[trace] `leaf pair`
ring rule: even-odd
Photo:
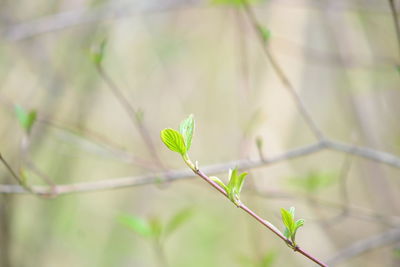
[[[213,181],[220,185],[226,192],[228,196],[228,197],[235,205],[239,206],[240,204],[240,193],[242,189],[244,182],[245,177],[249,173],[245,172],[239,174],[237,168],[233,169],[229,169],[229,180],[228,185],[226,185],[218,178],[214,176],[210,177]]]
[[[294,220],[295,210],[295,209],[296,208],[292,207],[288,210],[281,208],[281,210],[282,220],[285,226],[284,235],[284,236],[292,241],[293,249],[296,245],[295,240],[295,236],[298,229],[299,228],[304,225],[304,220],[300,219],[296,221]]]
[[[190,116],[181,123],[179,128],[179,132],[171,128],[165,129],[161,131],[161,138],[164,144],[171,150],[179,153],[183,156],[187,154],[191,146],[195,123],[192,113]]]

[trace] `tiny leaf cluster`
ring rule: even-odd
[[[224,184],[219,178],[214,176],[210,177],[213,181],[220,185],[226,192],[228,196],[228,197],[235,205],[239,206],[240,204],[240,193],[242,189],[244,183],[245,177],[246,177],[248,173],[246,172],[239,174],[237,168],[233,169],[229,169],[229,181],[227,185]]]
[[[171,128],[165,129],[161,131],[161,138],[164,144],[171,150],[177,152],[183,156],[185,156],[189,150],[191,146],[193,133],[194,133],[194,129],[195,125],[193,115],[191,115],[181,123],[179,128],[179,132]]]
[[[291,244],[292,248],[296,247],[295,237],[296,235],[297,229],[304,225],[304,220],[300,219],[296,221],[294,219],[295,212],[295,208],[293,207],[292,207],[288,210],[281,208],[281,210],[282,220],[285,226],[284,235],[287,238],[293,243]]]
[[[187,165],[197,174],[203,178],[220,186],[225,192],[227,197],[238,207],[243,207],[239,197],[244,184],[244,181],[248,173],[247,172],[239,173],[238,168],[230,169],[229,172],[229,182],[226,184],[217,177],[213,176],[209,177],[205,176],[199,169],[197,160],[194,165],[188,156],[188,152],[191,146],[195,123],[192,114],[188,118],[181,122],[179,129],[179,132],[170,128],[165,129],[161,131],[161,138],[164,144],[171,150],[180,154]],[[281,208],[282,220],[285,226],[283,235],[288,246],[297,251],[298,248],[295,241],[296,233],[299,228],[304,225],[304,219],[294,220],[295,209],[296,208],[292,207],[288,210]],[[259,145],[261,148],[261,140]]]

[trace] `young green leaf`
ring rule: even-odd
[[[165,234],[170,234],[173,232],[181,226],[192,217],[193,213],[193,209],[191,208],[186,208],[180,211],[171,218],[167,225],[165,229]]]
[[[185,142],[186,148],[186,153],[190,149],[192,141],[192,138],[195,126],[195,123],[194,118],[192,113],[188,118],[181,122],[179,130],[182,135]]]
[[[210,179],[217,183],[219,185],[228,193],[228,189],[227,187],[219,178],[215,176],[211,176]]]
[[[291,238],[291,234],[288,228],[286,227],[285,226],[284,232],[285,233],[283,233],[286,238],[290,239]]]
[[[242,189],[244,183],[245,177],[249,174],[246,172],[244,172],[240,174],[238,178],[238,193],[240,193]]]
[[[300,219],[296,221],[295,224],[295,231],[296,233],[297,229],[304,225],[304,219]]]
[[[295,207],[290,207],[289,212],[291,215],[294,222],[295,211]]]
[[[235,188],[238,181],[238,176],[237,172],[238,172],[237,168],[233,168],[235,169],[229,169],[229,181],[227,186],[230,190],[231,189]]]
[[[28,112],[25,109],[18,105],[15,106],[15,111],[19,122],[22,128],[29,134],[36,120],[36,111],[32,110]]]
[[[288,244],[290,247],[295,248],[296,246],[295,240],[297,229],[304,225],[304,220],[302,219],[297,220],[296,222],[294,221],[295,209],[296,208],[292,207],[288,210],[281,208],[282,219],[285,226],[284,235],[284,236],[292,241],[292,244]]]
[[[151,225],[150,226],[149,222],[135,216],[126,214],[118,217],[118,220],[121,224],[126,226],[137,233],[143,236],[144,237],[150,237],[154,236],[154,232]]]
[[[180,133],[175,130],[171,129],[165,129],[161,131],[161,138],[165,145],[171,150],[180,153],[182,156],[186,154],[187,150],[183,137]]]
[[[240,193],[244,183],[244,180],[247,174],[246,172],[239,175],[238,173],[238,169],[236,167],[234,170],[230,169],[229,172],[229,181],[227,187],[227,192],[229,199],[237,205],[239,204],[239,201]]]
[[[291,236],[293,234],[294,230],[294,221],[293,216],[291,212],[283,208],[281,208],[281,212],[282,218],[284,224],[287,228]]]
[[[227,190],[228,197],[233,203],[237,205],[238,203],[238,199],[236,186],[237,182],[237,168],[233,169],[229,169],[229,181],[227,186]]]

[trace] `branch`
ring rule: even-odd
[[[37,36],[45,33],[57,31],[82,24],[93,23],[100,21],[122,18],[136,13],[149,12],[159,12],[182,6],[182,4],[190,4],[197,3],[197,0],[185,1],[180,0],[166,1],[150,1],[146,0],[139,4],[133,4],[128,2],[122,3],[115,3],[121,1],[113,1],[109,4],[105,4],[97,8],[84,8],[76,10],[57,13],[57,14],[47,16],[34,20],[11,26],[10,28],[0,34],[5,40],[12,41],[19,41]]]
[[[0,152],[0,160],[7,170],[11,175],[17,182],[17,183],[21,185],[19,187],[24,191],[27,193],[30,193],[35,194],[35,192],[28,186],[26,184],[21,177],[17,175],[15,171],[13,170],[11,166],[4,158]]]
[[[396,168],[400,168],[400,158],[392,154],[375,150],[370,148],[361,147],[328,140],[319,142],[291,150],[279,155],[265,159],[251,160],[239,160],[212,165],[203,168],[207,173],[214,174],[225,172],[226,169],[237,167],[240,169],[253,169],[267,166],[276,163],[316,153],[325,149],[330,149],[336,151],[355,155],[388,165]],[[190,171],[184,170],[174,170],[133,177],[127,177],[107,179],[98,181],[61,185],[57,185],[52,189],[46,186],[31,186],[29,191],[18,185],[0,185],[0,194],[24,194],[28,193],[43,194],[55,193],[59,195],[64,194],[99,191],[160,183],[188,179],[196,177]]]
[[[315,204],[319,206],[323,206],[325,208],[338,209],[342,210],[346,209],[347,213],[346,215],[355,219],[372,221],[392,227],[397,226],[400,222],[400,216],[391,216],[371,210],[355,206],[345,203],[333,202],[333,201],[311,196],[306,194],[297,192],[293,194],[285,192],[273,191],[259,191],[254,188],[243,193],[259,196],[258,197],[266,199],[283,199],[302,200],[311,201]],[[313,220],[311,221],[318,222],[317,220]]]
[[[117,85],[104,69],[101,64],[101,62],[95,64],[98,72],[100,76],[104,81],[107,85],[110,90],[114,95],[120,104],[124,109],[130,118],[133,125],[138,131],[141,137],[146,145],[149,152],[151,156],[159,168],[165,169],[160,158],[159,157],[153,142],[151,139],[149,134],[141,118],[139,118],[139,113],[133,107],[122,93],[120,89]]]
[[[385,232],[356,242],[344,249],[328,260],[328,264],[333,266],[350,259],[361,254],[382,246],[388,245],[396,242],[400,241],[400,228],[396,228]]]
[[[400,159],[398,156],[385,152],[379,151],[374,149],[352,145],[347,144],[336,141],[330,140],[326,140],[323,142],[327,148],[333,150],[349,154],[351,154],[378,162],[398,168],[400,168]]]
[[[312,132],[317,139],[321,141],[324,140],[324,136],[322,132],[317,125],[311,115],[306,106],[294,88],[294,87],[280,65],[270,51],[264,39],[263,34],[260,29],[264,28],[263,27],[256,17],[255,13],[250,6],[247,0],[242,0],[243,4],[244,10],[250,22],[256,33],[265,54],[272,67],[282,83],[291,96],[297,107],[301,115]]]
[[[289,239],[284,236],[275,226],[268,221],[263,219],[256,213],[240,201],[236,206],[244,211],[272,232],[281,239],[292,248],[296,252],[298,252],[312,261],[316,263],[320,266],[327,267],[327,265],[301,248]],[[210,178],[206,174],[200,170],[192,166],[186,162],[189,167],[192,168],[193,172],[204,180],[208,183],[227,198],[228,198],[228,195],[224,189]]]
[[[396,4],[394,0],[389,0],[389,4],[391,12],[393,18],[393,22],[394,24],[397,41],[397,45],[399,50],[399,56],[400,54],[400,25],[396,9]]]
[[[114,178],[91,182],[85,182],[66,185],[57,185],[52,189],[46,186],[32,186],[31,189],[38,194],[47,194],[51,192],[58,195],[76,193],[98,191],[129,187],[160,183],[193,178],[196,176],[190,171],[185,169],[186,170],[178,170],[156,173],[133,177]],[[239,169],[252,169],[307,155],[319,151],[324,147],[319,143],[314,144],[298,148],[277,156],[264,160],[241,160],[218,164],[208,166],[203,169],[209,173],[216,174],[224,172],[229,168],[233,168],[237,165]],[[0,193],[5,194],[22,194],[31,193],[22,187],[17,185],[0,185]]]
[[[38,122],[44,124],[49,127],[52,127],[56,129],[64,132],[76,138],[79,138],[80,143],[85,142],[82,146],[85,147],[86,142],[107,151],[111,156],[116,158],[124,162],[130,163],[145,169],[154,171],[156,169],[153,162],[140,157],[134,155],[100,134],[91,130],[87,129],[77,129],[60,124],[55,122],[48,119],[40,119],[39,117]],[[101,156],[104,156],[104,153],[101,153]]]

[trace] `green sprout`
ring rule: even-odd
[[[190,160],[187,154],[191,146],[195,125],[194,119],[192,113],[188,118],[181,122],[179,129],[179,132],[173,129],[169,128],[161,131],[161,139],[166,146],[171,150],[180,154],[186,163],[192,170],[196,170],[198,168]]]
[[[194,118],[191,114],[188,118],[181,122],[179,129],[179,132],[171,128],[165,129],[161,131],[161,138],[165,145],[171,150],[180,154],[187,165],[194,171],[198,171],[198,163],[193,164],[188,156],[188,152],[191,146],[195,125]],[[229,181],[226,186],[218,177],[213,176],[209,178],[216,183],[224,189],[229,199],[237,206],[241,204],[239,196],[242,189],[247,172],[239,174],[237,168],[229,170]]]
[[[225,190],[227,194],[229,199],[237,206],[241,205],[240,198],[240,193],[242,189],[246,175],[249,173],[245,172],[238,174],[238,170],[236,167],[234,170],[230,169],[229,172],[229,180],[228,185],[225,185],[219,178],[214,176],[210,177],[210,179],[211,179],[219,185]]]
[[[287,239],[288,238],[292,243],[288,245],[294,249],[297,247],[295,240],[296,233],[298,229],[299,228],[304,225],[304,220],[300,219],[296,221],[294,219],[295,209],[296,208],[292,207],[288,210],[281,208],[281,210],[282,220],[285,226],[284,235]]]
[[[191,168],[194,173],[198,175],[211,184],[222,193],[239,208],[244,210],[276,234],[285,241],[287,245],[295,251],[300,251],[304,255],[304,251],[299,248],[296,243],[296,233],[299,228],[304,225],[304,220],[302,219],[295,221],[294,216],[296,208],[292,207],[288,210],[281,208],[282,220],[285,226],[283,235],[276,227],[253,212],[240,201],[240,194],[244,184],[244,181],[248,173],[247,172],[239,173],[238,167],[229,170],[229,182],[226,184],[217,177],[213,176],[209,177],[200,171],[197,160],[194,164],[188,156],[188,152],[191,146],[195,124],[193,115],[191,115],[180,123],[179,131],[169,128],[162,130],[160,135],[163,142],[169,149],[180,154],[187,165]],[[147,226],[143,232],[146,234],[151,227]],[[325,266],[317,260],[313,260],[321,266]],[[260,147],[262,146],[261,141],[258,141]],[[270,261],[266,260],[266,265]]]

